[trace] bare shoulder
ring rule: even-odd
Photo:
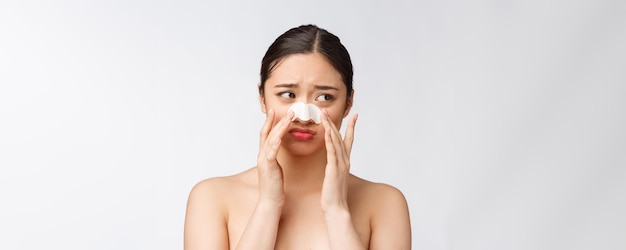
[[[350,181],[350,196],[360,199],[364,199],[368,203],[374,203],[370,205],[378,204],[385,205],[385,202],[390,202],[397,205],[406,205],[406,200],[402,192],[397,188],[391,185],[383,183],[379,183],[366,180],[353,175],[352,174]]]
[[[245,194],[247,190],[251,190],[255,189],[257,184],[255,167],[234,175],[208,178],[197,183],[192,189],[189,195],[188,202],[188,213],[190,209],[197,208],[198,211],[208,211],[210,210],[215,214],[221,217],[226,215],[234,200],[242,198],[238,196]]]
[[[225,190],[231,190],[240,188],[244,188],[247,186],[255,185],[256,177],[253,172],[256,171],[252,168],[237,174],[228,176],[213,177],[205,179],[199,182],[192,188],[190,196],[192,196],[195,194],[202,194],[216,196],[218,197],[226,193]]]
[[[352,175],[350,182],[349,195],[350,203],[356,205],[359,210],[365,210],[369,217],[371,230],[370,245],[370,249],[411,249],[411,229],[408,205],[405,197],[401,191],[395,187],[387,184],[368,181]]]
[[[229,209],[229,203],[237,197],[232,197],[232,191],[244,189],[249,183],[251,169],[232,176],[216,177],[206,179],[199,182],[192,188],[188,199],[185,220],[184,239],[185,249],[227,249],[229,243],[227,226]]]

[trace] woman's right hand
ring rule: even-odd
[[[257,167],[259,186],[259,204],[265,204],[282,207],[285,199],[283,181],[283,176],[282,169],[276,158],[281,143],[281,139],[287,130],[289,124],[294,114],[291,110],[279,122],[274,125],[275,113],[271,108],[267,113],[266,120],[260,133],[260,140],[259,151],[257,161]]]

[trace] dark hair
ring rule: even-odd
[[[265,83],[274,69],[282,59],[293,54],[305,54],[317,52],[327,58],[330,63],[340,74],[347,90],[347,100],[350,101],[350,97],[353,89],[352,85],[353,77],[353,68],[349,54],[346,48],[343,46],[338,37],[327,31],[314,25],[304,25],[290,29],[281,35],[271,44],[262,60],[260,75],[259,93],[263,96],[264,92]]]

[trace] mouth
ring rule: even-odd
[[[300,128],[293,128],[288,131],[288,132],[294,139],[302,141],[305,141],[313,139],[313,138],[316,133],[316,131],[308,129]]]

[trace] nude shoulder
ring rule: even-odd
[[[395,187],[387,184],[368,181],[354,176],[351,180],[349,199],[354,199],[351,203],[356,204],[358,208],[350,207],[358,214],[365,213],[368,219],[369,225],[371,229],[370,244],[370,249],[410,249],[411,243],[411,231],[409,211],[407,202],[402,192]]]
[[[191,193],[197,192],[209,194],[214,193],[224,193],[223,190],[231,190],[245,187],[255,185],[256,177],[252,172],[255,170],[252,168],[239,173],[228,176],[211,177],[198,182],[192,189]]]
[[[397,188],[388,184],[369,181],[353,175],[350,182],[350,187],[349,196],[360,201],[357,202],[376,210],[385,209],[383,210],[392,209],[388,206],[394,206],[406,207],[406,200],[402,192]]]
[[[382,195],[382,196],[391,195],[402,195],[402,192],[397,188],[389,184],[369,181],[353,175],[351,175],[350,186],[351,191],[357,193],[363,193],[369,195],[373,195],[377,196]]]
[[[208,178],[197,183],[192,189],[189,196],[187,204],[185,220],[185,249],[224,249],[228,248],[228,218],[230,209],[234,200],[237,200],[238,195],[233,195],[233,192],[244,189],[247,181],[250,174],[246,171],[239,174],[229,176]]]

